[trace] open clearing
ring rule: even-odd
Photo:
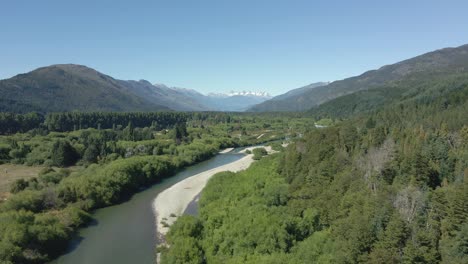
[[[0,199],[4,199],[8,195],[11,185],[15,180],[20,179],[28,179],[37,176],[41,169],[45,167],[41,166],[30,166],[10,164],[2,164],[0,167]]]
[[[33,177],[37,177],[39,173],[45,166],[31,166],[12,164],[2,164],[0,167],[0,202],[7,198],[10,193],[9,193],[11,185],[15,180],[20,179],[29,179]],[[73,172],[81,169],[81,166],[72,166],[66,168]],[[61,168],[53,167],[55,171]]]

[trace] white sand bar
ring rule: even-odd
[[[158,238],[160,241],[164,241],[164,237],[169,229],[168,225],[172,225],[175,221],[177,217],[172,216],[181,216],[189,204],[202,190],[213,175],[220,172],[227,171],[236,172],[247,169],[253,161],[253,154],[250,154],[238,160],[197,174],[183,180],[177,183],[157,195],[153,202],[153,208],[156,218],[156,225]],[[271,147],[265,147],[265,149],[271,153]],[[250,150],[251,150],[257,147],[251,147]]]
[[[227,148],[221,151],[218,152],[221,154],[228,153],[232,151],[234,148]]]

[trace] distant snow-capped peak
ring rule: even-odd
[[[247,91],[231,91],[231,92],[227,94],[230,96],[253,96],[266,97],[270,97],[270,96],[267,92],[263,92]]]
[[[208,96],[215,97],[222,97],[241,96],[247,96],[262,97],[271,98],[271,95],[266,92],[245,91],[231,91],[228,93],[212,93],[208,94]]]

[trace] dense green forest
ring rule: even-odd
[[[450,77],[406,90],[406,97],[397,100],[380,93],[385,102],[367,106],[358,105],[370,91],[361,93],[362,97],[344,97],[334,102],[343,108],[327,107],[312,113],[321,118],[349,118],[326,128],[310,128],[306,134],[282,152],[262,159],[246,171],[238,173],[221,173],[212,178],[201,194],[199,216],[183,216],[172,226],[167,238],[168,247],[161,247],[163,263],[464,263],[468,262],[468,88],[465,76],[460,79]],[[354,103],[363,109],[347,115]]]
[[[419,103],[424,101],[429,102],[434,100],[438,97],[447,97],[445,98],[440,98],[440,107],[446,107],[450,104],[457,104],[466,100],[467,94],[463,92],[468,85],[468,74],[464,73],[456,73],[452,74],[436,75],[428,73],[417,73],[408,76],[403,80],[386,84],[380,87],[357,92],[334,99],[311,109],[307,112],[316,118],[326,117],[341,118],[348,118],[354,115],[361,114],[366,114],[376,110],[386,105],[397,104],[411,105],[412,102]],[[430,109],[437,111],[438,109]]]
[[[0,162],[10,164],[19,164],[44,167],[37,177],[16,180],[11,187],[10,193],[0,204],[0,263],[43,263],[60,254],[67,246],[67,242],[78,228],[91,220],[91,213],[94,209],[121,202],[137,191],[176,173],[179,169],[212,157],[222,148],[250,145],[291,137],[304,132],[313,123],[307,118],[271,115],[253,115],[218,113],[62,113],[48,115],[42,121],[35,113],[30,116],[2,114],[12,120],[35,120],[28,132],[0,136]],[[27,122],[19,123],[20,131],[27,130]]]
[[[49,113],[44,116],[35,112],[24,114],[20,114],[0,112],[0,135],[8,135],[16,133],[32,132],[37,133],[58,132],[68,132],[90,128],[119,130],[126,127],[130,123],[135,127],[143,128],[146,127],[152,127],[155,129],[161,129],[170,128],[179,123],[186,122],[191,125],[203,127],[209,125],[224,123],[231,124],[250,123],[254,122],[258,119],[292,118],[296,119],[304,116],[300,113],[283,113],[279,115],[275,113],[247,113],[207,112],[128,112],[124,113],[116,112],[71,112]]]

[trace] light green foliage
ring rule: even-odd
[[[328,118],[323,118],[314,123],[319,126],[323,126],[327,127],[333,125],[333,123],[334,123],[332,119]]]
[[[6,263],[41,263],[45,262],[51,257],[61,252],[67,246],[66,242],[70,239],[73,226],[77,227],[88,220],[90,216],[76,208],[71,207],[59,212],[55,212],[35,214],[24,210],[0,212],[0,237],[2,238],[0,242],[0,259]],[[47,254],[42,253],[47,251]]]
[[[288,233],[286,227],[291,220],[283,206],[287,201],[286,190],[287,185],[274,170],[275,166],[264,166],[268,163],[272,165],[278,161],[278,157],[268,160],[262,160],[260,164],[254,164],[249,170],[236,174],[227,172],[218,174],[210,180],[200,200],[200,217],[203,231],[201,236],[191,236],[199,239],[204,238],[200,243],[207,259],[210,262],[217,262],[234,257],[245,257],[255,254],[266,254],[276,252],[281,252],[289,248],[292,242],[292,238]],[[180,249],[171,242],[186,236],[175,228],[171,228],[171,233],[168,240],[171,246],[165,254],[178,255]],[[230,192],[219,192],[228,187]],[[175,227],[180,220],[176,221]],[[241,197],[248,197],[246,200]],[[172,229],[176,230],[172,234]],[[223,208],[223,210],[216,209]]]
[[[17,179],[19,180],[15,180],[11,186],[10,191],[12,193],[19,193],[17,192],[24,190],[27,186],[28,188],[28,182],[26,180],[22,179]]]
[[[268,145],[271,146],[272,150],[276,151],[280,151],[284,150],[284,148],[280,142],[273,142]]]
[[[267,155],[267,152],[265,148],[256,148],[252,150],[253,155],[254,153],[253,159],[256,160],[260,160],[262,157]]]

